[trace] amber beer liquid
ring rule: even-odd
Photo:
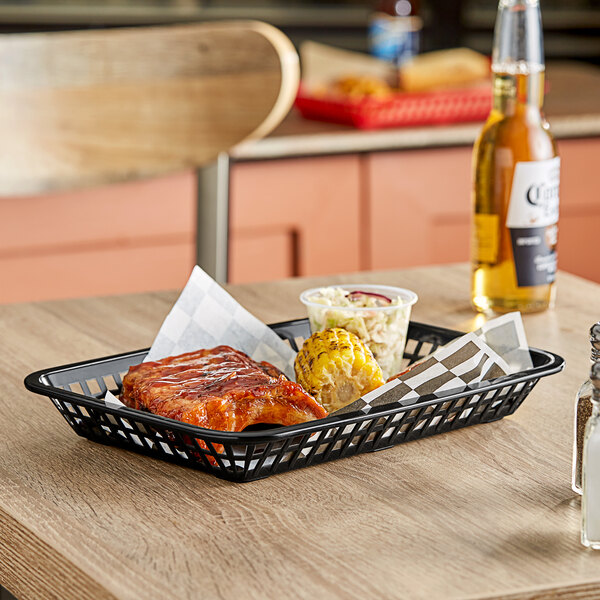
[[[494,98],[492,110],[474,147],[473,166],[473,197],[474,209],[472,255],[472,302],[475,309],[484,312],[505,312],[510,311],[533,312],[547,309],[553,302],[557,257],[556,248],[558,225],[559,180],[560,164],[555,143],[542,112],[544,89],[544,69],[541,23],[538,1],[534,0],[501,0],[496,24],[492,70]]]

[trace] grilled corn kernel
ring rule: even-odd
[[[382,372],[368,347],[354,334],[341,328],[333,328],[317,332],[305,341],[295,360],[296,380],[330,412],[347,405],[384,383]]]

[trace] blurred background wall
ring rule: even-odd
[[[403,267],[468,260],[470,231],[470,165],[472,144],[481,124],[433,128],[413,134],[405,129],[376,134],[353,131],[348,127],[304,121],[294,111],[256,153],[232,153],[219,177],[214,170],[199,174],[190,171],[155,180],[28,198],[0,198],[0,303],[180,288],[197,259],[197,206],[207,195],[216,194],[228,204],[229,215],[225,281],[241,282],[282,277]],[[560,268],[600,282],[600,267],[581,240],[591,239],[600,227],[600,192],[595,172],[600,143],[600,0],[541,0],[550,87],[546,107],[563,159],[559,256]],[[296,45],[309,39],[356,51],[367,52],[367,27],[374,3],[363,0],[250,0],[234,2],[223,0],[0,0],[0,34],[138,26],[255,18],[280,27]],[[490,55],[497,4],[495,0],[421,0],[418,8],[424,24],[421,46],[422,51],[462,46]],[[289,150],[279,154],[269,149],[286,146]]]
[[[0,5],[0,32],[61,30],[94,27],[125,26],[242,18],[263,20],[281,28],[296,45],[304,40],[309,39],[357,51],[367,51],[367,24],[375,2],[367,0],[126,0],[1,0]],[[419,10],[424,22],[422,51],[459,46],[467,46],[484,53],[491,53],[492,35],[497,6],[496,0],[421,0]],[[600,53],[600,0],[544,0],[541,2],[545,34],[545,50],[547,59],[572,59],[589,61],[598,64]]]

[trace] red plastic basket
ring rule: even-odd
[[[456,123],[485,120],[491,110],[492,94],[491,85],[466,89],[448,90],[416,94],[410,93],[399,93],[385,99],[367,97],[358,99],[332,95],[315,96],[300,88],[294,105],[305,118],[352,125],[361,129],[377,129],[381,128]]]

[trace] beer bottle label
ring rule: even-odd
[[[510,231],[518,287],[542,285],[552,283],[555,279],[557,264],[556,244],[558,227],[559,197],[560,157],[546,160],[516,163],[515,168],[506,223]]]

